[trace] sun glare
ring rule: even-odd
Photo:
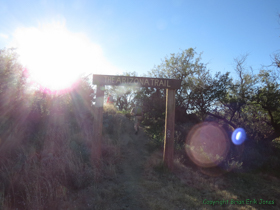
[[[43,25],[37,28],[34,27],[30,28],[18,28],[14,34],[14,45],[18,50],[21,62],[28,70],[32,81],[33,81],[42,86],[52,90],[57,90],[64,89],[72,85],[80,75],[101,72],[109,73],[108,70],[116,70],[116,68],[109,64],[102,54],[102,50],[100,46],[91,42],[87,36],[81,33],[73,33],[67,30],[64,24],[56,23],[54,24],[49,24]]]

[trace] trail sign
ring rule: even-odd
[[[93,75],[93,84],[102,85],[109,85],[130,86],[138,86],[145,87],[164,88],[175,89],[179,89],[181,85],[181,81],[180,80],[172,79],[156,78],[142,77],[119,76],[105,75]]]
[[[93,75],[93,84],[97,85],[96,100],[96,111],[95,115],[96,117],[94,126],[95,132],[95,145],[93,153],[93,159],[100,158],[101,150],[102,127],[103,117],[104,86],[107,85],[132,86],[162,88],[166,88],[166,109],[165,126],[164,149],[163,160],[165,164],[171,171],[173,168],[174,138],[175,107],[175,89],[179,89],[181,86],[181,80],[171,79],[158,78],[140,77],[120,76],[106,75]]]

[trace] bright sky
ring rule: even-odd
[[[270,56],[280,49],[280,0],[274,0],[146,0],[136,1],[126,0],[122,1],[112,0],[95,1],[91,0],[53,0],[29,1],[0,0],[0,49],[11,46],[17,46],[21,50],[22,59],[27,63],[31,61],[30,67],[36,68],[43,63],[45,67],[40,71],[49,72],[54,65],[71,69],[79,69],[79,73],[85,71],[89,73],[112,74],[136,71],[139,76],[149,71],[170,53],[176,53],[191,47],[196,48],[197,53],[202,52],[203,62],[208,63],[208,68],[214,73],[218,71],[233,71],[233,59],[241,55],[249,53],[247,64],[257,70],[263,65],[268,65],[272,62]],[[47,57],[49,62],[44,61],[42,57]],[[39,52],[41,48],[45,49],[44,53]],[[63,61],[58,64],[59,60]]]

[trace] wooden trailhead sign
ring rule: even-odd
[[[93,84],[100,85],[108,85],[129,86],[133,86],[135,85],[143,87],[165,88],[174,89],[179,89],[181,85],[181,81],[180,80],[170,79],[157,78],[141,77],[118,76],[106,75],[94,75],[93,78]]]
[[[173,168],[174,138],[175,111],[175,90],[181,88],[181,80],[171,79],[158,78],[140,77],[120,76],[106,75],[93,75],[93,84],[97,85],[96,94],[96,109],[95,118],[94,122],[95,136],[94,140],[95,142],[92,153],[94,157],[93,156],[93,160],[99,160],[101,153],[102,126],[103,122],[103,111],[104,95],[105,85],[130,86],[161,88],[166,88],[166,107],[165,126],[164,145],[163,162],[171,171]]]

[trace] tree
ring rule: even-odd
[[[270,70],[261,70],[258,75],[254,75],[251,67],[249,72],[245,64],[248,54],[235,59],[234,59],[236,65],[235,70],[238,76],[235,81],[222,79],[222,86],[227,84],[227,91],[223,93],[219,99],[220,108],[218,111],[210,112],[208,114],[232,126],[233,128],[242,127],[246,130],[248,138],[256,141],[265,141],[270,142],[275,138],[280,136],[279,129],[280,131],[279,122],[279,108],[280,98],[279,85],[276,73]],[[219,87],[217,81],[215,87]]]
[[[149,74],[150,76],[155,77],[163,78],[178,79],[182,81],[181,88],[177,90],[176,97],[176,105],[179,106],[186,105],[188,108],[190,104],[189,101],[190,92],[192,84],[189,83],[195,75],[198,74],[202,75],[205,68],[204,64],[200,63],[201,58],[201,54],[196,58],[196,54],[195,49],[191,48],[183,51],[177,54],[171,54],[170,57],[166,57],[162,63],[154,68]]]
[[[18,56],[14,49],[5,49],[0,51],[0,136],[5,138],[1,139],[7,139],[4,137],[12,133],[12,129],[21,122],[27,116],[23,116],[21,112],[21,108],[25,103],[26,100],[24,96],[26,83],[26,75],[24,69],[18,61]]]
[[[26,78],[24,70],[17,60],[18,56],[15,51],[14,49],[6,49],[8,50],[3,49],[5,50],[0,50],[0,112],[3,116],[4,113],[13,112],[13,108],[20,104],[20,100],[22,100],[22,95],[24,91],[24,87],[26,83]]]
[[[264,121],[264,122],[272,127],[273,131],[271,131],[269,135],[264,138],[265,141],[271,141],[280,136],[280,84],[278,83],[277,76],[271,71],[269,71],[261,70],[259,74],[260,82],[260,86],[256,91],[255,98],[255,103],[261,106],[262,109],[266,111],[268,115]]]
[[[213,84],[213,92],[215,95],[215,97],[218,101],[218,110],[212,110],[212,112],[208,112],[208,114],[221,120],[235,128],[242,123],[241,115],[243,107],[249,104],[253,95],[256,83],[257,83],[257,78],[252,72],[252,68],[250,74],[245,64],[248,55],[245,55],[234,59],[236,67],[235,66],[235,71],[238,77],[234,82],[230,77],[229,79],[229,73],[222,75],[217,74]]]
[[[193,47],[176,54],[171,54],[170,57],[166,57],[162,63],[154,68],[150,74],[151,76],[156,77],[168,78],[181,80],[181,88],[177,90],[175,97],[176,99],[176,107],[180,107],[188,111],[188,113],[201,113],[203,119],[203,115],[207,112],[207,108],[212,105],[212,98],[209,94],[211,91],[212,77],[206,67],[206,65],[201,62],[201,53],[197,55]]]

